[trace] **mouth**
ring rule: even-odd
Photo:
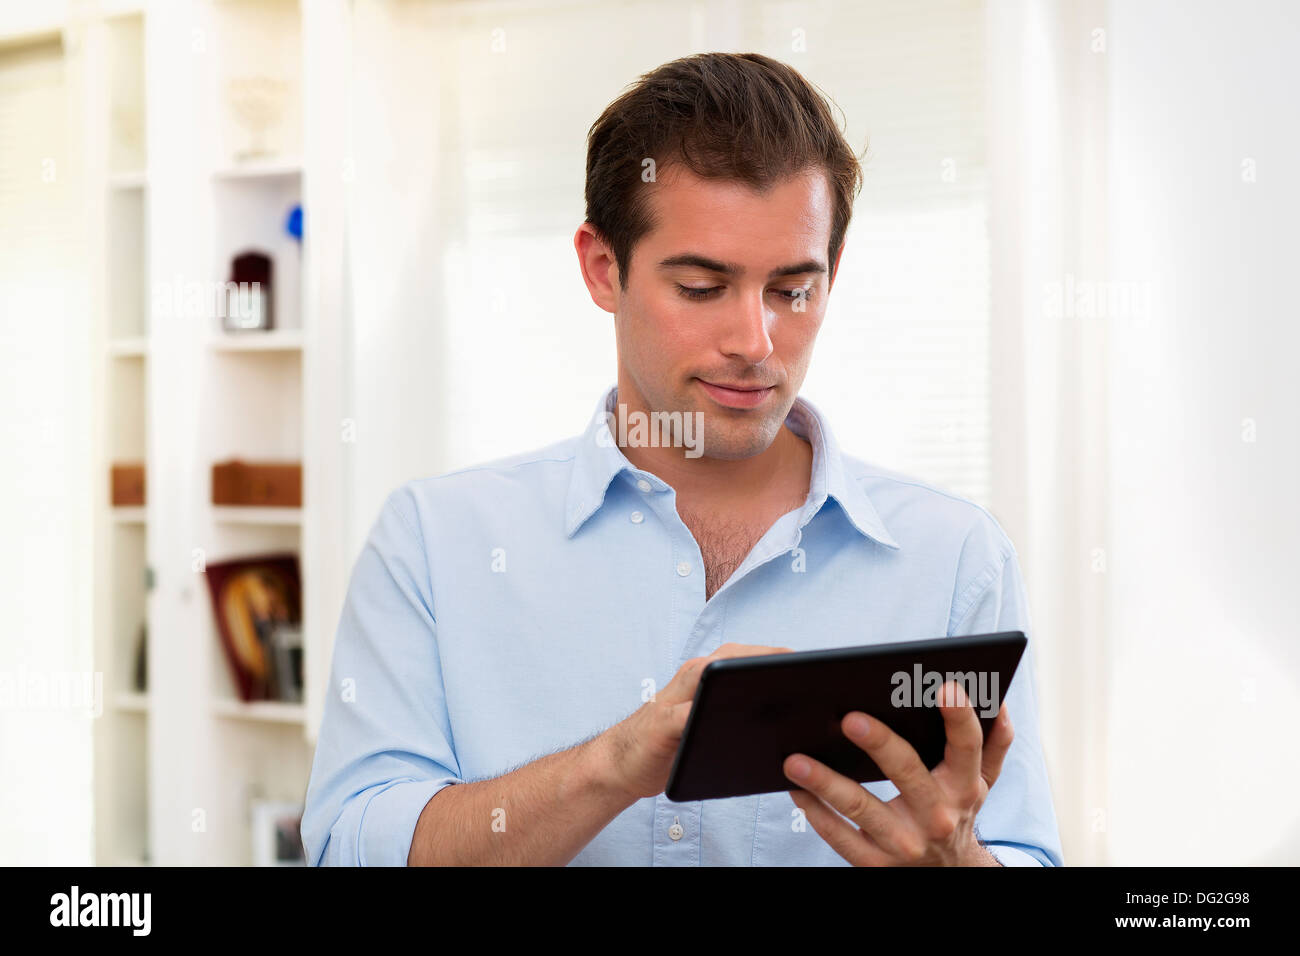
[[[730,408],[750,409],[762,405],[775,390],[775,386],[750,386],[718,384],[697,378],[703,388],[717,403]]]

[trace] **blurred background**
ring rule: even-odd
[[[969,497],[994,513],[1018,548],[1030,595],[1045,749],[1067,864],[1300,863],[1293,715],[1300,711],[1296,601],[1300,387],[1294,265],[1300,250],[1300,128],[1295,121],[1300,8],[1285,0],[873,0],[866,2],[523,0],[58,0],[0,3],[0,595],[0,864],[292,864],[335,626],[352,563],[387,491],[403,482],[580,433],[616,370],[611,318],[589,301],[571,243],[582,218],[586,128],[637,75],[693,51],[758,51],[792,64],[835,101],[867,174],[804,395],[826,411],[847,451]]]

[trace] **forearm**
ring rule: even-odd
[[[505,775],[485,781],[451,785],[438,792],[426,804],[418,819],[408,857],[408,865],[565,865],[635,799],[613,784],[609,776],[608,737],[601,735],[574,747],[539,759]]]

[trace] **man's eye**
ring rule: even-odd
[[[685,298],[698,301],[710,298],[713,294],[723,287],[718,286],[712,287],[691,287],[677,284],[678,294]],[[813,291],[810,287],[791,290],[771,290],[790,303],[801,300],[810,301],[813,296]]]
[[[713,292],[722,287],[690,287],[677,284],[679,295],[685,298],[693,300],[701,300],[709,298]]]
[[[813,291],[810,287],[791,290],[775,290],[784,298],[791,302],[800,301],[798,300],[810,301],[813,296]]]

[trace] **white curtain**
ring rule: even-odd
[[[1105,576],[1098,570],[1105,562],[1105,323],[1077,320],[1070,309],[1055,306],[1073,279],[1094,282],[1104,279],[1104,197],[1105,55],[1092,52],[1093,28],[1104,29],[1104,2],[994,0],[988,6],[992,258],[993,506],[1022,556],[1038,653],[1042,734],[1067,864],[1102,864],[1106,858],[1105,772],[1106,686]]]
[[[1034,627],[1039,636],[1043,735],[1067,864],[1241,864],[1294,862],[1300,849],[1294,763],[1285,754],[1289,718],[1300,701],[1292,584],[1300,515],[1294,496],[1300,405],[1293,362],[1299,343],[1292,292],[1280,278],[1294,269],[1300,188],[1290,172],[1300,151],[1290,94],[1300,23],[1292,4],[1266,3],[1244,10],[1213,3],[992,0],[989,11],[993,217],[994,505],[1023,555]]]
[[[1300,467],[1300,382],[1294,365],[1300,342],[1293,278],[1300,249],[1295,223],[1300,206],[1300,128],[1294,120],[1300,9],[1282,0],[1235,6],[1208,1],[1112,3],[1108,164],[1108,261],[1111,278],[1149,285],[1152,305],[1113,322],[1110,349],[1108,600],[1112,711],[1108,737],[1111,859],[1114,863],[1291,864],[1300,860],[1300,808],[1292,726],[1300,705],[1300,643],[1297,639],[1295,577],[1300,508],[1295,489]]]
[[[5,609],[0,644],[0,754],[5,784],[0,787],[0,865],[39,865],[54,860],[73,866],[91,863],[91,736],[95,711],[103,713],[102,680],[95,696],[91,647],[92,580],[91,453],[91,337],[84,265],[86,223],[81,219],[80,113],[72,108],[82,73],[76,57],[70,63],[58,38],[0,50],[0,356],[4,357],[0,385],[0,447],[4,448],[0,482],[0,605]],[[57,827],[33,826],[44,819],[58,820]]]

